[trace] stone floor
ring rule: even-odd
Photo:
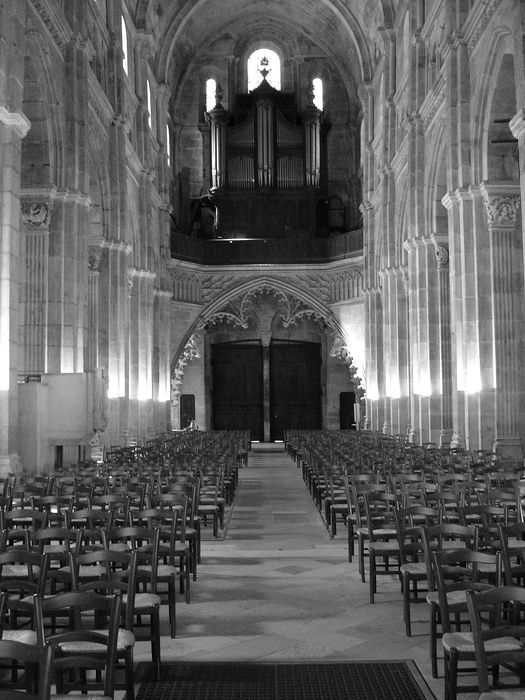
[[[192,581],[191,602],[188,606],[180,595],[177,604],[177,639],[162,638],[162,661],[311,661],[398,659],[414,659],[438,700],[443,699],[443,678],[432,679],[430,672],[427,610],[424,604],[414,608],[413,637],[405,637],[399,581],[380,578],[375,605],[368,604],[368,584],[361,583],[356,562],[348,563],[344,526],[335,539],[331,539],[294,463],[284,451],[282,444],[253,444],[246,467],[241,469],[239,487],[219,540],[212,538],[209,526],[205,530],[201,562],[196,583]],[[149,660],[149,644],[142,642],[137,644],[135,661]],[[478,695],[462,694],[461,699],[470,700]]]

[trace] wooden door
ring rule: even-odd
[[[321,355],[319,344],[302,342],[288,343],[273,342],[270,347],[270,436],[272,440],[283,439],[284,430],[296,428],[303,429],[319,429],[321,425],[321,381],[320,377]]]
[[[195,395],[191,394],[182,394],[180,397],[180,427],[184,429],[190,425],[191,421],[195,419]]]
[[[252,440],[264,440],[263,407],[263,378],[262,345],[234,344],[225,343],[212,345],[211,352],[212,374],[212,424],[214,430],[250,430]]]
[[[340,392],[340,430],[355,428],[354,406],[355,406],[355,392]]]

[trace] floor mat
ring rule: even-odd
[[[179,663],[163,664],[160,681],[151,680],[151,667],[140,663],[136,679],[140,684],[136,700],[350,700],[435,700],[435,695],[429,690],[414,661],[409,661],[325,663],[278,664],[256,663]]]

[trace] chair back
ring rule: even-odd
[[[525,588],[518,586],[499,586],[483,592],[467,591],[466,598],[473,638],[479,689],[480,693],[490,693],[489,669],[503,664],[507,669],[518,666],[519,686],[522,690],[525,683],[525,648],[523,644],[525,636],[525,627],[523,623],[525,608]],[[489,640],[500,640],[500,645]],[[487,626],[486,622],[487,616],[489,621]],[[513,645],[513,637],[516,643]]]
[[[102,693],[108,697],[114,697],[118,633],[122,602],[121,594],[106,596],[92,591],[71,591],[49,597],[35,596],[35,623],[41,643],[50,647],[53,651],[52,667],[57,693],[61,694],[80,689],[85,693],[93,695],[95,691],[100,690],[99,674],[103,676]],[[53,619],[58,615],[62,615],[69,620],[68,628],[58,633],[46,634],[46,617]]]

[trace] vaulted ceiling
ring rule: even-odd
[[[308,54],[312,56],[312,47],[321,56],[328,58],[345,79],[358,86],[372,77],[374,64],[383,51],[383,28],[391,28],[395,20],[395,9],[401,0],[128,0],[128,5],[137,27],[153,38],[157,79],[175,89],[189,72],[204,61],[207,54],[217,55],[218,46],[227,56],[240,41],[259,39],[263,41],[275,36],[291,37],[299,55],[302,47],[308,46]]]

